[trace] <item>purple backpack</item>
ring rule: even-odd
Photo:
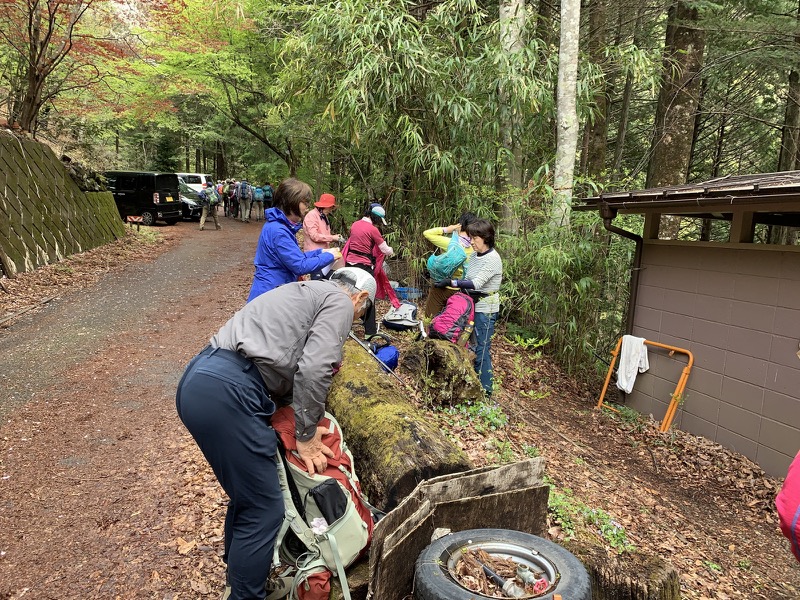
[[[436,339],[443,339],[457,344],[462,333],[467,329],[471,330],[474,324],[474,302],[468,295],[458,292],[449,297],[443,310],[432,319],[429,330],[429,337]]]

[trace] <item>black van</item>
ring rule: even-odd
[[[182,206],[180,200],[179,183],[177,174],[173,173],[140,172],[126,171],[109,171],[104,173],[107,181],[107,187],[113,194],[119,212],[124,221],[129,216],[142,216],[144,225],[153,225],[157,220],[161,220],[172,226],[182,218]]]

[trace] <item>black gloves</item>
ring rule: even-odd
[[[443,280],[439,280],[434,283],[434,287],[439,288],[450,286],[452,280],[448,279],[441,279]]]

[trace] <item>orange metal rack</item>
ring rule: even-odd
[[[659,428],[660,431],[664,432],[668,430],[674,419],[677,408],[682,399],[684,390],[694,361],[693,355],[689,350],[656,342],[646,340],[643,342],[647,345],[668,350],[671,357],[676,351],[687,355],[688,361],[682,372],[674,392],[673,393],[665,415]],[[599,401],[596,408],[602,408],[613,370],[620,352],[622,341],[620,337],[615,348],[612,352],[612,358],[603,387]]]

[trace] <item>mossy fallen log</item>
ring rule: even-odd
[[[483,399],[483,391],[478,377],[473,367],[473,355],[464,348],[443,340],[426,339],[414,343],[404,354],[401,361],[401,366],[416,379],[419,388],[423,390],[423,395],[426,401],[433,405],[453,405],[477,401]]]
[[[376,361],[361,347],[352,340],[344,345],[344,359],[341,369],[334,378],[328,397],[328,406],[342,426],[347,442],[355,457],[357,470],[363,488],[372,503],[386,511],[391,510],[403,498],[412,492],[419,482],[441,475],[469,470],[473,466],[464,453],[448,440],[433,421],[409,402],[406,390],[380,367]]]

